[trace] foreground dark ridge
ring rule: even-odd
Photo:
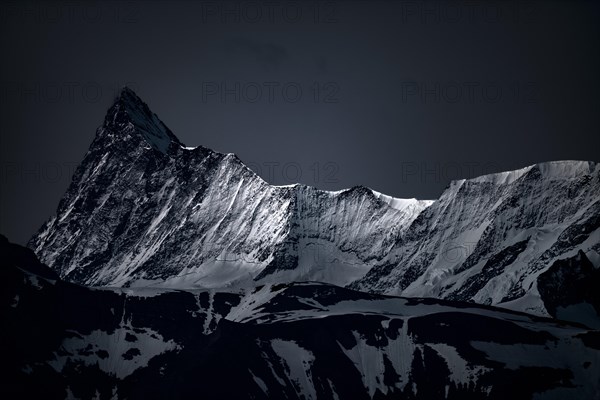
[[[600,334],[585,327],[474,304],[428,299],[410,299],[363,293],[326,284],[306,283],[261,286],[254,289],[229,292],[134,289],[90,289],[63,281],[47,267],[39,263],[33,253],[0,237],[0,261],[2,265],[2,341],[6,344],[3,398],[100,399],[204,398],[209,399],[253,398],[426,399],[512,399],[593,398],[600,392]]]

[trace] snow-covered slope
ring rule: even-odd
[[[31,251],[9,243],[0,235],[1,286],[0,309],[3,324],[0,341],[5,344],[2,398],[86,399],[162,399],[166,398],[241,399],[519,399],[595,399],[600,390],[600,334],[586,327],[480,305],[441,300],[394,297],[363,293],[327,284],[315,283],[271,284],[235,291],[147,289],[142,288],[92,289],[62,281],[45,266],[40,265]]]
[[[350,286],[355,289],[410,296],[424,296],[497,305],[548,316],[538,289],[538,277],[558,261],[575,257],[580,252],[597,268],[600,262],[600,164],[580,161],[560,161],[539,164],[515,171],[488,175],[469,180],[453,181],[438,200],[420,214],[394,245],[389,254],[362,278]]]
[[[434,297],[497,305],[543,315],[551,315],[538,288],[538,278],[559,261],[571,259],[581,253],[597,269],[600,265],[600,164],[582,161],[560,161],[537,164],[523,169],[452,182],[436,202],[393,198],[361,186],[333,193],[302,185],[272,186],[260,178],[232,154],[222,154],[203,147],[186,148],[134,93],[125,88],[109,111],[56,213],[28,243],[43,261],[69,281],[96,286],[152,286],[180,288],[250,287],[254,284],[311,280],[349,286],[354,289],[390,294]]]
[[[314,280],[344,285],[362,277],[370,267],[383,258],[407,227],[431,201],[394,199],[361,186],[332,193],[303,185],[271,186],[250,170],[234,154],[222,154],[203,147],[189,148],[184,146],[132,91],[125,88],[108,113],[68,190],[58,206],[57,214],[47,222],[28,244],[41,259],[69,281],[96,286],[145,286],[152,285],[183,288],[236,286],[259,281]]]

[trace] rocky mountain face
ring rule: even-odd
[[[438,200],[395,199],[361,186],[333,192],[302,185],[272,186],[260,178],[232,154],[222,154],[203,147],[186,148],[131,90],[125,88],[108,112],[56,213],[31,240],[27,250],[0,237],[2,343],[7,343],[5,384],[0,385],[1,398],[114,399],[192,398],[385,399],[551,399],[562,398],[600,399],[600,291],[600,165],[592,162],[567,161],[542,163],[519,170],[452,182]]]
[[[312,280],[345,285],[363,276],[369,268],[386,255],[412,220],[432,202],[392,199],[361,186],[333,193],[302,185],[280,187],[269,185],[243,164],[236,155],[217,153],[201,146],[194,148],[186,148],[131,90],[124,89],[106,117],[58,208],[56,216],[50,219],[28,244],[43,261],[69,281],[96,286],[221,287],[277,281]]]
[[[600,293],[598,289],[600,282],[600,269],[595,268],[581,250],[577,255],[570,258],[557,260],[544,273],[540,274],[537,280],[537,288],[546,310],[553,317],[570,321],[578,321],[596,329],[600,329]]]
[[[519,170],[452,182],[436,202],[394,199],[362,186],[330,193],[303,185],[271,186],[246,167],[235,155],[218,153],[203,147],[186,148],[132,91],[125,88],[107,115],[55,214],[28,243],[40,259],[68,281],[93,286],[130,287],[213,288],[253,287],[257,284],[311,281],[330,283],[368,292],[467,301],[525,311],[544,316],[556,316],[557,306],[547,307],[549,297],[543,277],[553,265],[576,257],[575,264],[589,262],[594,272],[600,265],[600,163],[576,161],[545,162]],[[562,315],[586,315],[596,309],[584,300],[578,312],[562,312]],[[584,274],[598,278],[586,267]]]
[[[390,252],[362,278],[352,284],[351,288],[382,293],[433,297],[497,305],[542,315],[548,315],[540,289],[540,279],[555,263],[578,256],[578,263],[590,263],[597,268],[600,264],[600,165],[592,162],[563,161],[539,164],[516,171],[483,176],[475,179],[452,182],[439,199],[421,213],[395,244]]]
[[[236,398],[341,399],[508,399],[598,398],[600,391],[600,334],[586,327],[471,303],[367,294],[323,283],[269,284],[229,291],[132,288],[88,288],[61,280],[56,273],[38,261],[32,251],[9,243],[0,235],[1,291],[0,311],[3,323],[0,338],[6,344],[4,382],[0,387],[1,398],[88,399],[132,399],[185,398],[232,399]],[[561,273],[560,265],[548,273]]]

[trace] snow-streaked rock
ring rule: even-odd
[[[29,245],[43,261],[69,281],[96,286],[158,286],[175,288],[245,286],[267,281],[317,280],[344,285],[364,276],[370,267],[385,256],[404,230],[430,202],[413,199],[393,199],[363,187],[330,192],[303,185],[271,186],[245,166],[235,154],[222,154],[203,147],[186,148],[132,91],[125,89],[109,111],[90,148],[76,172],[72,183],[59,205],[57,212],[30,241]]]
[[[542,162],[522,169],[451,182],[437,201],[397,199],[362,186],[336,191],[326,191],[299,184],[280,186],[270,185],[245,166],[236,155],[218,153],[201,146],[186,148],[131,90],[125,89],[108,113],[55,215],[31,239],[29,246],[64,279],[88,285],[125,287],[214,288],[253,287],[258,284],[309,280],[326,282],[366,291],[409,296],[424,296],[491,304],[542,315],[554,315],[546,309],[538,287],[538,278],[558,261],[569,259],[582,252],[595,268],[600,267],[600,163],[581,161]],[[561,315],[577,315],[572,306]]]
[[[350,285],[356,289],[409,296],[426,296],[498,305],[542,315],[548,315],[538,290],[538,277],[559,260],[571,258],[581,252],[598,265],[600,244],[600,164],[580,161],[559,161],[539,164],[515,171],[488,175],[468,180],[453,181],[437,201],[423,211],[395,244],[385,259],[375,265],[366,276]]]

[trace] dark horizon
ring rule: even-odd
[[[359,185],[399,198],[436,199],[451,180],[522,168],[539,162],[563,160],[598,161],[600,65],[598,48],[600,5],[594,2],[490,2],[424,3],[400,0],[395,2],[278,2],[276,6],[247,1],[214,2],[5,2],[0,7],[3,55],[0,118],[0,231],[13,242],[24,244],[54,212],[77,164],[81,161],[116,94],[124,86],[130,86],[183,143],[235,154],[269,183],[280,185],[298,182],[332,191]]]

